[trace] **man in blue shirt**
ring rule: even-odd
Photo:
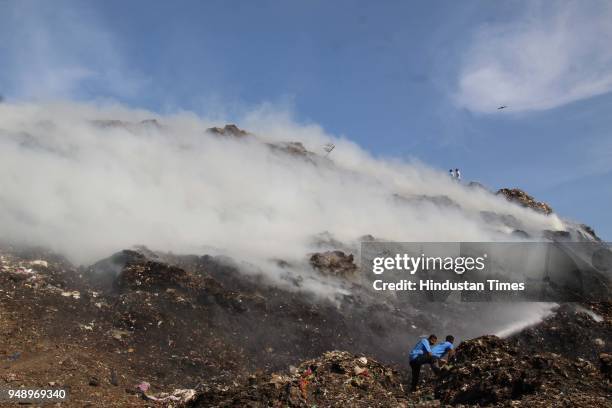
[[[432,357],[436,360],[441,360],[444,356],[448,354],[448,357],[452,356],[454,348],[453,344],[454,342],[454,338],[452,335],[448,335],[443,343],[438,344],[432,347],[431,351]]]
[[[416,391],[418,383],[421,367],[424,364],[430,364],[435,371],[438,367],[434,367],[434,358],[432,355],[432,346],[436,343],[437,337],[432,333],[427,339],[423,338],[413,347],[409,354],[410,365],[412,370],[412,378],[411,391]]]

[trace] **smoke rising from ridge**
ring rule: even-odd
[[[135,245],[145,245],[155,249],[194,253],[219,253],[257,264],[272,259],[300,260],[312,249],[313,237],[326,231],[340,241],[350,243],[367,234],[384,239],[402,241],[480,241],[509,239],[502,228],[483,221],[478,212],[487,211],[512,215],[528,229],[558,229],[563,223],[555,216],[546,217],[511,204],[486,192],[457,185],[445,174],[421,164],[375,158],[350,141],[326,134],[319,126],[296,124],[289,115],[266,110],[255,111],[245,116],[239,125],[254,134],[243,138],[215,135],[204,132],[207,128],[218,124],[188,113],[164,116],[121,106],[100,106],[76,103],[10,104],[0,104],[0,160],[1,164],[0,219],[3,239],[47,246],[66,254],[78,262],[90,262],[117,250]],[[307,149],[317,154],[306,158],[272,148],[268,145],[294,141],[302,142]],[[446,195],[460,206],[446,206],[410,198]],[[323,144],[331,142],[338,146],[328,159],[324,158]],[[157,122],[140,122],[154,118]]]

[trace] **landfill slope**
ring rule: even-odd
[[[64,406],[296,406],[437,406],[441,404],[471,406],[609,406],[610,395],[612,316],[610,303],[588,303],[562,306],[551,317],[504,340],[489,336],[463,342],[458,348],[456,357],[437,378],[425,368],[419,393],[406,394],[410,378],[404,354],[420,331],[428,330],[425,305],[414,305],[411,314],[401,314],[384,304],[359,306],[360,298],[347,298],[341,305],[320,300],[267,284],[254,275],[249,277],[211,257],[185,256],[155,253],[142,248],[123,251],[87,267],[75,267],[63,257],[43,249],[1,245],[0,250],[0,340],[0,387],[21,386],[69,389],[70,399]],[[349,271],[346,255],[321,253],[315,260],[324,269],[338,261],[342,271]],[[401,337],[399,351],[394,351],[383,342]],[[393,332],[393,327],[401,327],[410,331]]]

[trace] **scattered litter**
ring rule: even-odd
[[[367,372],[367,370],[368,369],[357,366],[354,366],[354,371],[355,375],[365,375]]]
[[[94,327],[94,323],[93,322],[87,325],[81,324],[79,324],[79,327],[83,330],[89,331],[93,331]]]
[[[149,390],[150,386],[150,383],[149,383],[145,381],[142,382],[136,386],[137,390],[138,390],[143,393],[145,393]]]
[[[249,406],[253,401],[266,402],[261,406],[293,406],[297,407],[330,406],[382,406],[405,407],[409,406],[407,396],[402,386],[407,380],[400,372],[385,366],[370,358],[359,357],[347,352],[332,351],[316,359],[306,361],[290,370],[290,374],[252,375],[246,384],[225,388],[219,387],[198,397],[211,406]],[[369,367],[360,367],[365,362]]]
[[[44,260],[35,260],[30,262],[30,265],[40,266],[46,268],[48,267],[48,262]]]
[[[19,359],[21,356],[21,352],[15,352],[7,357],[7,360],[11,361],[15,361]]]
[[[14,373],[9,373],[3,377],[6,382],[10,382],[15,381],[18,379],[17,375]]]
[[[30,278],[34,276],[35,276],[35,271],[34,271],[30,268],[20,267],[18,267],[14,269],[8,269],[8,272],[15,278],[13,279],[17,279],[21,280]]]
[[[71,297],[75,299],[80,299],[80,292],[76,291],[64,291],[60,294],[64,297]]]
[[[171,401],[178,402],[182,404],[186,404],[193,400],[196,395],[196,391],[193,389],[176,389],[171,393],[167,393],[163,392],[156,395],[149,395],[143,392],[143,397],[148,400],[156,401],[160,402],[165,401]]]
[[[117,340],[121,340],[125,337],[130,336],[131,334],[129,331],[114,329],[113,328],[110,332],[111,337]]]
[[[272,374],[270,381],[271,384],[274,384],[277,389],[281,387],[286,380],[283,376],[276,374]]]

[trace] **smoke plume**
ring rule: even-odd
[[[0,159],[1,165],[0,218],[4,240],[47,246],[68,255],[77,262],[89,262],[117,250],[141,244],[156,249],[194,253],[222,253],[244,261],[257,263],[271,259],[301,260],[311,249],[313,237],[326,231],[339,241],[351,243],[367,233],[383,239],[402,241],[482,241],[508,239],[503,228],[483,221],[480,210],[512,215],[528,229],[556,229],[563,225],[556,216],[546,217],[511,204],[482,190],[465,188],[449,179],[448,175],[421,164],[373,157],[351,141],[326,134],[319,126],[296,124],[288,115],[267,111],[254,111],[244,118],[241,125],[253,134],[241,138],[208,134],[205,129],[220,124],[186,113],[165,116],[119,106],[101,106],[73,103],[21,104],[0,104]],[[315,154],[304,156],[269,146],[298,141]],[[446,196],[458,205],[440,205],[410,198]],[[334,143],[337,147],[326,159],[323,144]]]

